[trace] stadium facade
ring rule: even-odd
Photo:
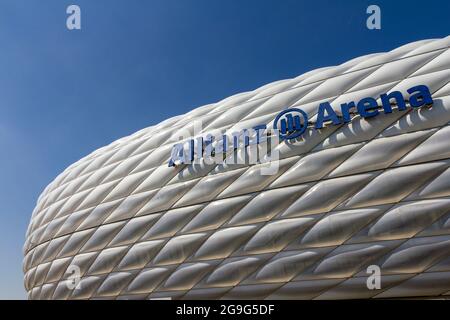
[[[97,150],[67,168],[41,194],[31,218],[24,247],[24,281],[30,299],[307,299],[450,297],[450,37],[410,43],[389,52],[363,56],[337,66],[314,70],[295,78],[271,83],[253,91],[239,94],[144,129]],[[245,158],[246,150],[264,147],[270,156],[252,162]],[[369,281],[380,270],[379,285],[370,287]],[[206,153],[223,161],[207,161]],[[253,129],[257,133],[244,136]]]

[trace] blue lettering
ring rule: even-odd
[[[424,85],[418,85],[407,90],[407,91],[410,95],[410,97],[409,101],[411,106],[417,108],[425,105],[429,105],[433,104],[433,100],[431,96],[431,94],[428,87]],[[414,92],[418,91],[418,93]]]
[[[328,102],[324,102],[319,105],[319,109],[315,129],[319,129],[323,127],[323,122],[326,121],[332,121],[333,125],[337,125],[341,123],[337,115],[331,106]],[[327,115],[325,115],[325,110],[327,113]]]
[[[370,96],[359,101],[357,107],[359,113],[362,117],[367,118],[372,117],[378,115],[378,105],[375,99],[371,98]]]

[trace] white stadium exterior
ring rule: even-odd
[[[408,44],[389,52],[362,56],[338,66],[318,69],[292,79],[278,81],[197,109],[132,134],[95,151],[67,168],[41,194],[31,218],[24,247],[24,282],[30,299],[332,299],[362,298],[450,297],[450,36],[443,39],[425,40]],[[263,124],[264,128],[259,148],[281,138],[270,150],[280,160],[232,163],[229,158],[255,145],[244,141],[223,154],[215,150],[226,161],[206,162],[207,144],[196,139],[213,132],[227,135]],[[193,164],[189,162],[192,149],[200,145]],[[277,168],[268,174],[262,171],[273,165]],[[382,272],[377,283],[377,270]],[[210,146],[218,147],[216,139]]]

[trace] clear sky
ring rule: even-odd
[[[381,1],[223,0],[70,0],[0,0],[0,7],[0,234],[0,298],[25,298],[22,269],[22,247],[29,218],[39,194],[48,183],[70,164],[94,150],[117,139],[172,116],[184,113],[196,107],[218,101],[233,94],[254,89],[269,82],[294,77],[315,68],[339,64],[364,54],[386,51],[416,40],[445,37],[450,34],[450,1]],[[82,30],[70,31],[66,28],[66,7],[74,3],[81,7]],[[381,6],[382,30],[366,29],[366,8],[370,3]]]

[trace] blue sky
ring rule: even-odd
[[[450,3],[446,1],[393,1],[207,0],[70,0],[0,0],[0,146],[2,153],[0,161],[0,299],[26,297],[22,279],[22,248],[25,233],[36,199],[45,186],[67,166],[94,150],[119,138],[172,116],[186,112],[196,107],[218,101],[232,94],[253,89],[270,82],[299,75],[315,68],[339,64],[359,55],[390,50],[412,41],[430,38],[440,38],[450,34]],[[69,32],[66,27],[66,9],[71,3],[81,6],[82,30]],[[366,9],[369,4],[378,4],[382,11],[382,30],[366,29]]]

